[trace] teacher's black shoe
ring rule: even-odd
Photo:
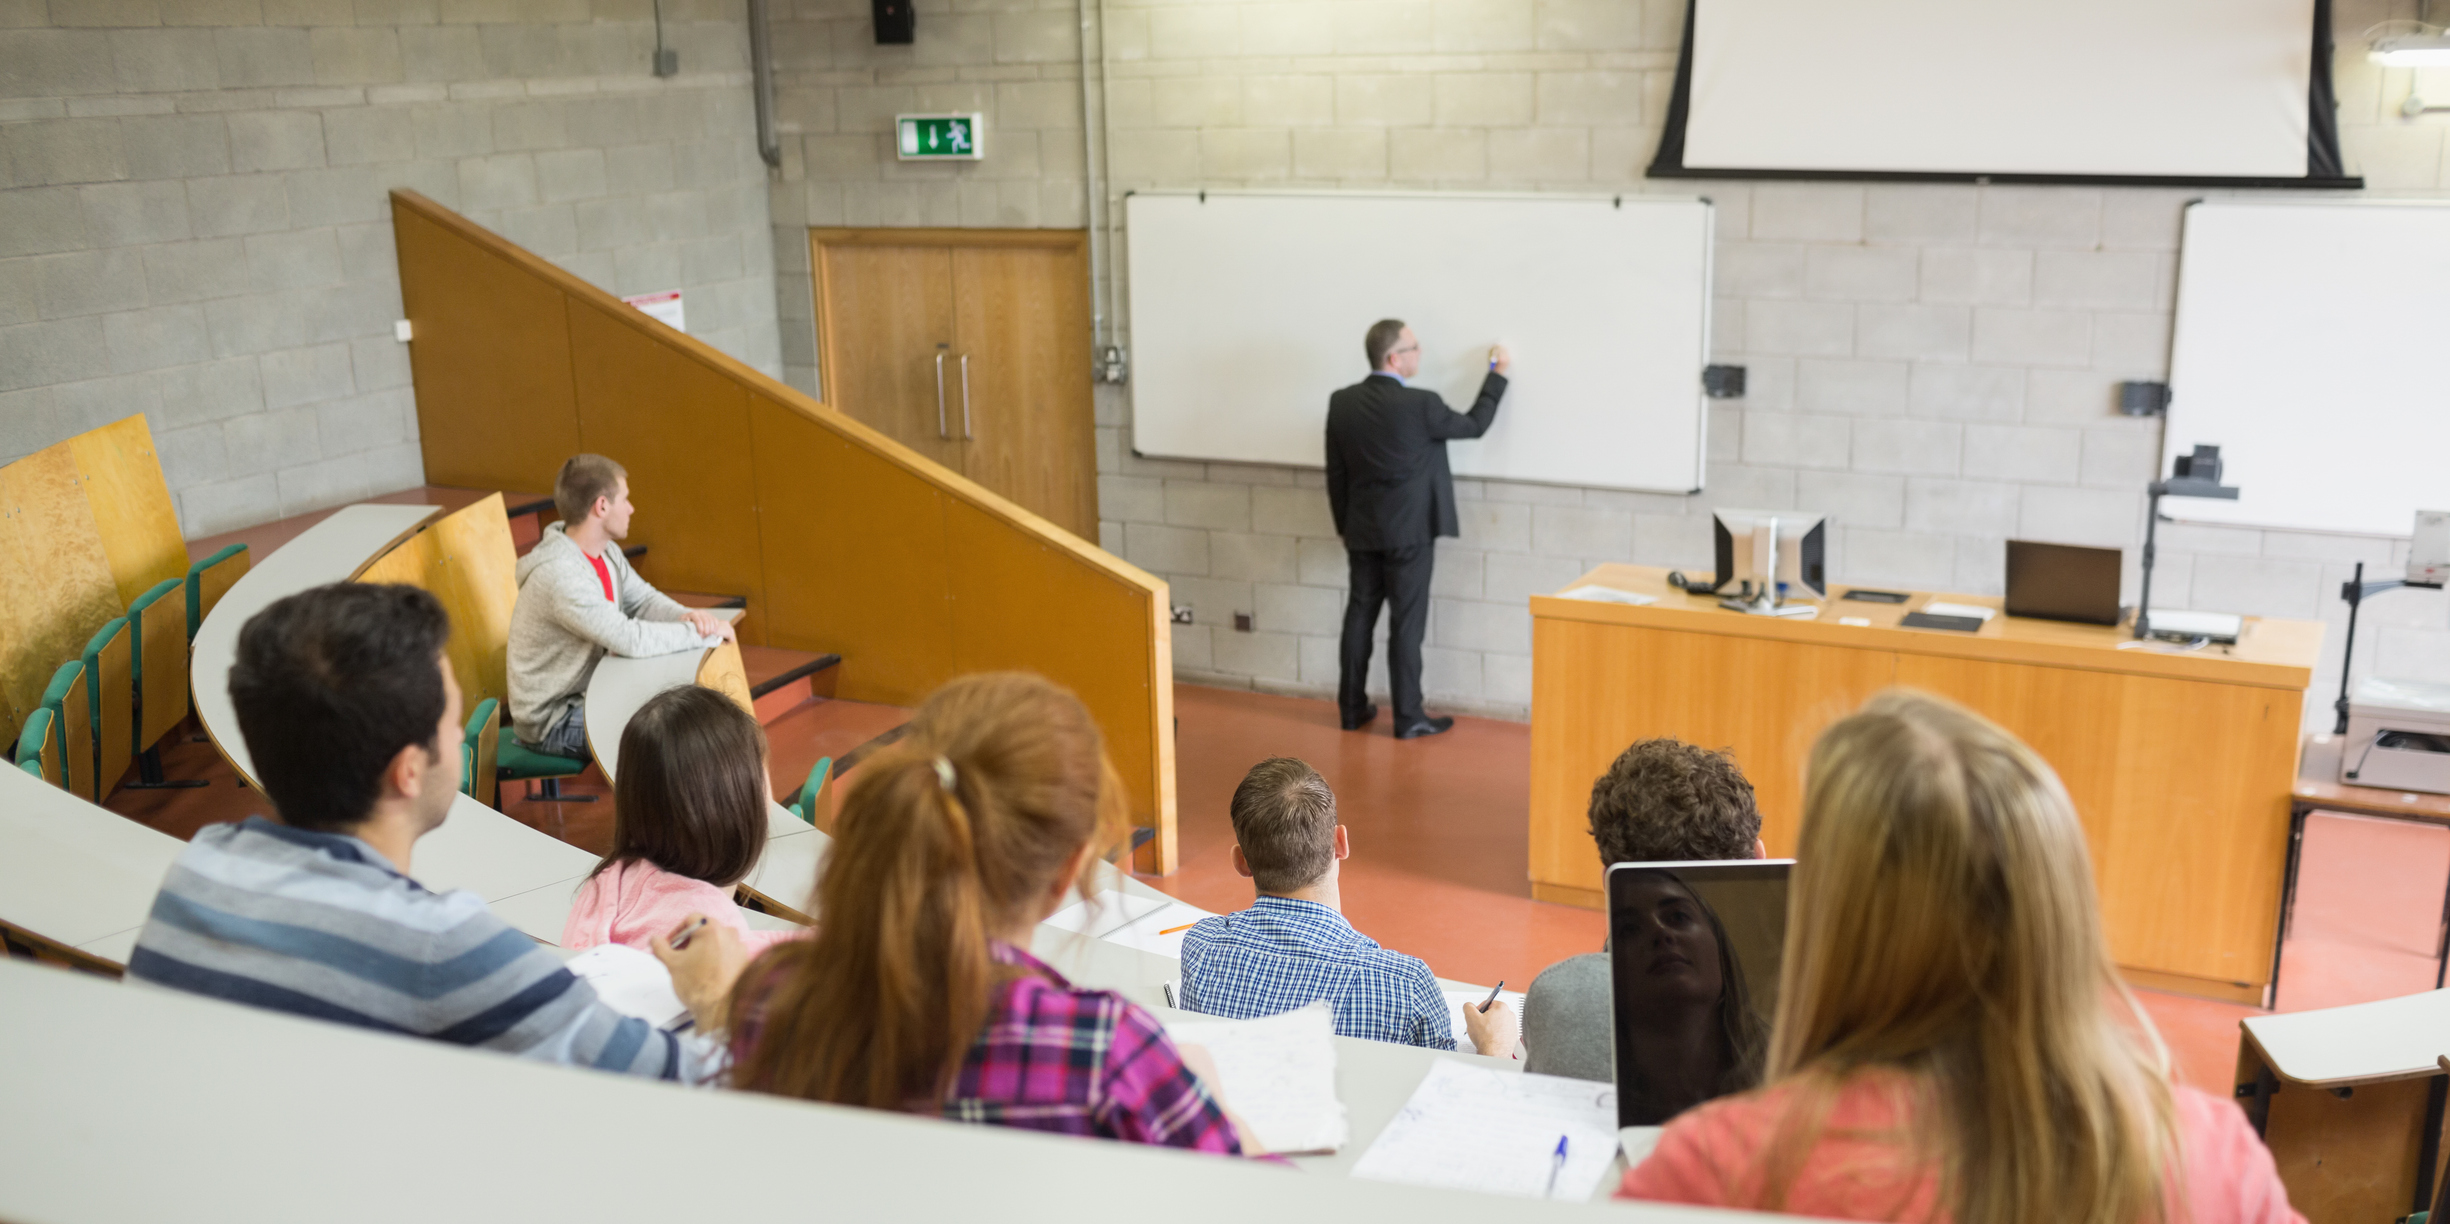
[[[1341,729],[1348,732],[1358,730],[1372,722],[1379,713],[1379,707],[1371,703],[1358,716],[1343,713],[1340,717]]]
[[[1398,725],[1394,732],[1394,737],[1400,740],[1409,740],[1442,733],[1448,731],[1453,725],[1454,719],[1450,716],[1441,716]]]

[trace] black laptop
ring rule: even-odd
[[[1707,862],[1620,863],[1607,870],[1614,1043],[1620,1127],[1656,1127],[1701,1101],[1758,1086],[1777,1000],[1792,859]],[[1690,1038],[1700,1043],[1690,1050],[1677,1050],[1673,1043]]]
[[[2010,540],[2006,544],[2005,612],[2011,616],[2114,625],[2122,620],[2119,599],[2123,555],[2121,550]]]

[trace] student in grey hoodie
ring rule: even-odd
[[[513,733],[522,745],[555,756],[588,759],[583,697],[594,669],[604,654],[646,658],[736,639],[732,624],[703,610],[690,609],[665,596],[635,573],[617,543],[626,537],[633,511],[625,469],[604,455],[579,454],[565,462],[555,480],[554,499],[562,520],[546,527],[538,544],[516,565],[518,592],[508,639],[508,690]]]

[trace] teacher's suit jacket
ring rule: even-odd
[[[1445,440],[1478,438],[1491,426],[1508,380],[1494,370],[1487,375],[1469,413],[1454,413],[1435,391],[1408,387],[1391,375],[1376,373],[1331,395],[1326,422],[1326,484],[1335,525],[1349,551],[1377,551],[1431,543],[1437,537],[1461,534]]]

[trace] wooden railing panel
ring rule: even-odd
[[[578,391],[580,449],[610,456],[625,466],[637,511],[625,544],[649,547],[638,568],[661,588],[747,596],[753,609],[764,605],[756,491],[748,446],[747,392],[738,381],[696,359],[692,351],[664,342],[670,332],[629,306],[572,302],[570,309],[570,350]]]
[[[12,744],[61,663],[80,657],[91,636],[126,608],[68,444],[60,443],[0,468],[0,700],[4,700],[6,723],[0,730]]]
[[[474,488],[549,489],[561,462],[580,449],[565,293],[518,258],[471,242],[435,218],[410,207],[392,210],[404,308],[415,326],[410,351],[427,481]]]
[[[163,580],[184,579],[188,560],[175,509],[145,418],[140,413],[67,440],[116,583],[122,609]],[[183,622],[184,596],[178,598]]]
[[[1015,532],[975,507],[957,503],[947,508],[956,673],[1012,669],[1036,671],[1058,679],[1080,697],[1107,733],[1108,750],[1129,791],[1135,823],[1157,827],[1161,874],[1173,870],[1172,736],[1118,735],[1113,728],[1170,727],[1171,683],[1152,683],[1156,659],[1170,660],[1170,622],[1157,604],[1090,571],[1075,553],[1052,542]],[[1015,601],[1009,591],[1061,592],[1061,598]]]
[[[896,464],[762,395],[751,404],[751,443],[762,520],[769,645],[844,656],[836,694],[847,699],[911,706],[955,674],[948,585],[950,556],[943,537],[946,496],[934,486],[912,478]]]
[[[908,705],[968,669],[1028,667],[1080,693],[1099,718],[1139,819],[1159,832],[1143,863],[1171,871],[1174,861],[1170,646],[1166,584],[1030,512],[694,339],[634,316],[619,300],[415,194],[393,193],[429,480],[482,487],[544,487],[568,453],[603,452],[628,466],[640,511],[633,542],[649,544],[645,568],[666,586],[748,595],[767,644],[844,655],[839,696]]]

